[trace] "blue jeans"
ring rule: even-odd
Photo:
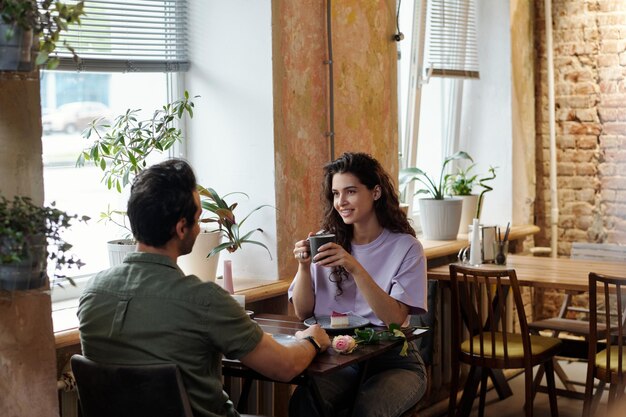
[[[346,416],[353,403],[354,409],[353,415],[361,417],[394,417],[399,416],[418,402],[424,394],[427,382],[425,367],[414,343],[410,343],[408,356],[404,357],[399,355],[400,347],[392,350],[370,361],[364,381],[357,391],[359,368],[362,364],[345,368],[326,376],[314,377],[323,401],[328,416]],[[318,410],[318,406],[313,397],[310,386],[298,386],[291,398],[289,405],[289,417],[318,417],[322,415]]]

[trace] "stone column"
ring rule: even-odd
[[[51,315],[51,302],[49,292],[40,290],[14,292],[0,291],[0,415],[4,417],[53,417],[59,415],[56,385],[56,369],[55,348]],[[38,72],[26,73],[0,72],[0,194],[10,199],[15,195],[30,196],[37,203],[42,203],[44,198],[41,132],[40,85]]]
[[[279,278],[291,280],[297,268],[296,262],[291,254],[295,241],[306,237],[308,232],[318,230],[321,217],[320,202],[323,165],[331,159],[328,131],[328,68],[324,62],[327,58],[326,15],[325,2],[298,0],[277,0],[272,2],[273,28],[273,66],[275,143]],[[398,167],[397,48],[392,38],[395,31],[395,0],[368,2],[353,0],[332,1],[332,28],[334,75],[335,158],[345,151],[368,152],[378,159],[393,177],[397,177]]]

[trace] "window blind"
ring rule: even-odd
[[[428,0],[427,32],[425,65],[432,76],[449,77],[479,78],[478,56],[477,49],[477,24],[475,4],[474,0]]]
[[[67,70],[120,72],[175,72],[188,70],[189,66],[186,29],[187,23],[187,7],[186,0],[129,0],[125,1],[103,0],[85,0],[85,15],[81,17],[81,26],[73,25],[61,36],[61,41],[65,41],[74,48],[80,59],[78,63],[74,61],[71,53],[61,45],[58,49],[61,62],[57,69]]]

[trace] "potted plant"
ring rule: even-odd
[[[12,291],[33,289],[43,287],[47,282],[47,262],[55,264],[55,283],[62,285],[62,280],[67,280],[73,285],[73,281],[62,273],[65,268],[79,268],[83,266],[83,262],[68,253],[72,246],[61,237],[61,232],[70,227],[75,220],[86,222],[89,218],[85,216],[70,215],[56,208],[53,203],[50,207],[43,207],[33,204],[31,198],[17,196],[11,201],[2,196],[0,200],[0,289]]]
[[[186,90],[183,98],[168,104],[153,113],[152,117],[146,120],[138,120],[137,114],[140,110],[127,110],[125,114],[118,116],[110,127],[102,123],[102,119],[94,120],[82,134],[87,140],[95,134],[96,138],[93,144],[82,152],[77,161],[77,166],[83,166],[87,161],[91,161],[103,170],[103,181],[109,189],[115,188],[119,193],[128,185],[134,176],[147,166],[147,158],[154,152],[161,153],[167,151],[177,142],[181,142],[183,137],[181,129],[174,127],[174,122],[181,119],[186,114],[193,118],[194,103]],[[217,223],[218,229],[203,228],[203,232],[198,237],[191,254],[179,257],[179,264],[186,273],[195,274],[204,280],[214,280],[216,274],[218,253],[225,249],[232,253],[246,243],[259,245],[270,251],[264,244],[250,239],[250,235],[262,229],[256,228],[244,234],[241,227],[250,215],[264,206],[257,207],[239,222],[235,221],[234,211],[238,203],[229,204],[223,199],[234,192],[221,197],[213,189],[198,186],[204,213],[209,213],[209,218],[203,215],[201,223]],[[125,211],[109,210],[101,215],[103,219],[125,227]],[[109,242],[109,250],[121,249],[115,246],[117,242]],[[132,245],[133,251],[135,242],[126,240],[127,245]],[[124,220],[114,220],[115,216],[120,217]],[[123,255],[116,258],[121,262]],[[227,240],[220,244],[222,238]]]
[[[446,157],[443,162],[437,182],[420,168],[412,167],[401,169],[399,175],[400,191],[404,194],[408,185],[415,180],[423,186],[419,189],[414,194],[429,194],[430,198],[419,198],[420,221],[424,238],[431,240],[452,240],[456,239],[462,211],[462,199],[445,197],[446,187],[446,167],[451,161],[464,159],[473,160],[465,151],[459,151],[453,155]]]
[[[226,194],[222,197],[213,189],[198,185],[198,191],[200,195],[203,212],[200,222],[208,227],[202,227],[203,232],[197,238],[191,253],[178,258],[178,264],[186,273],[196,275],[205,280],[213,281],[216,275],[219,253],[224,250],[232,253],[242,248],[242,244],[252,244],[260,246],[266,249],[271,259],[271,254],[268,247],[261,242],[252,240],[251,236],[257,232],[263,232],[262,228],[254,228],[244,233],[242,226],[253,213],[264,207],[271,207],[267,205],[257,206],[241,220],[237,221],[235,210],[239,203],[227,203],[225,199],[232,195],[239,194],[248,198],[248,195],[242,192],[234,192]],[[218,227],[215,229],[207,226],[214,223]]]
[[[106,116],[93,120],[81,135],[88,140],[95,138],[90,146],[83,150],[77,160],[77,166],[84,166],[87,161],[91,161],[103,171],[102,181],[107,187],[121,193],[135,175],[147,166],[147,158],[154,152],[162,153],[168,150],[176,143],[182,141],[182,130],[174,126],[175,121],[182,119],[186,113],[192,118],[194,103],[186,90],[183,98],[167,104],[153,112],[148,119],[139,119],[140,109],[129,109],[123,114],[114,119],[113,123],[109,126]],[[121,263],[127,253],[136,251],[136,244],[126,224],[126,213],[122,210],[113,210],[109,207],[106,212],[101,213],[101,220],[115,224],[126,230],[124,238],[107,242],[111,266]]]
[[[496,168],[490,167],[486,176],[479,178],[477,174],[471,174],[476,164],[472,164],[464,169],[460,167],[457,172],[452,174],[448,174],[446,180],[449,193],[454,196],[461,198],[463,201],[463,206],[460,225],[458,233],[463,234],[468,233],[468,227],[472,222],[472,218],[480,218],[484,194],[492,189],[486,182],[496,178]],[[476,186],[483,188],[479,194],[471,194]]]
[[[46,0],[0,0],[0,70],[13,70],[32,71],[31,51],[34,41],[38,41],[38,50],[35,62],[37,66],[44,65],[48,68],[55,68],[59,63],[59,58],[51,55],[56,49],[62,32],[68,30],[69,24],[80,24],[80,18],[84,13],[84,2],[80,1],[74,5],[66,4],[60,1]],[[77,58],[72,47],[64,40],[63,45]]]
[[[264,207],[272,207],[268,205],[262,205],[255,208],[239,222],[236,221],[234,211],[238,203],[229,204],[223,199],[230,195],[239,194],[244,195],[247,199],[247,194],[240,192],[233,192],[220,197],[214,189],[199,186],[199,192],[202,198],[202,208],[215,216],[201,219],[201,223],[217,223],[219,232],[226,241],[222,243],[209,252],[208,257],[216,255],[225,248],[230,254],[241,248],[244,243],[257,245],[266,249],[271,259],[271,254],[268,247],[262,243],[249,238],[256,232],[263,232],[262,228],[254,228],[247,232],[243,233],[241,228],[246,220],[255,212]]]

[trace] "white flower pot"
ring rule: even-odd
[[[136,251],[136,242],[131,239],[120,239],[107,242],[110,266],[112,267],[121,264],[127,254]]]
[[[472,223],[473,218],[475,218],[478,205],[478,195],[468,195],[464,196],[455,196],[463,200],[461,217],[460,224],[458,231],[458,234],[467,234],[469,230],[469,227]]]
[[[456,198],[447,198],[442,200],[430,199],[419,199],[420,219],[424,239],[429,240],[456,240],[462,212],[463,200]]]
[[[197,275],[201,280],[206,282],[211,281],[215,281],[218,262],[219,254],[214,255],[209,258],[207,256],[211,250],[220,244],[222,235],[218,232],[201,232],[198,236],[194,245],[191,253],[179,257],[177,263],[186,275]]]

